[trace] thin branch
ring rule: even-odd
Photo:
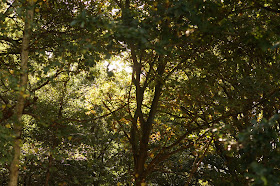
[[[2,100],[7,106],[8,102],[5,98],[4,100],[4,97],[0,95],[1,100]]]
[[[193,164],[192,169],[190,173],[190,175],[187,180],[186,183],[187,186],[190,184],[193,177],[198,168],[198,167],[204,158],[206,154],[213,139],[213,135],[205,146],[203,150],[204,151],[200,158],[199,159],[199,154],[196,158]]]
[[[16,55],[20,54],[20,50],[16,50],[18,51],[12,51],[0,53],[0,56],[12,55]]]
[[[151,63],[149,67],[149,70],[148,70],[146,78],[144,83],[143,88],[146,88],[150,82],[154,79],[154,77],[153,75],[151,79],[150,79],[152,71],[153,71],[153,69],[156,59],[158,56],[156,55],[155,54],[154,59]]]
[[[193,143],[192,140],[188,145],[180,147],[180,148],[168,153],[160,153],[151,161],[147,167],[146,172],[145,172],[147,175],[151,173],[159,163],[167,159],[174,154],[175,154],[185,149],[187,149],[194,144]]]
[[[5,17],[8,15],[10,8],[14,7],[13,4],[14,3],[17,1],[14,1],[11,3],[7,1],[6,0],[6,4],[9,6],[3,14],[4,18]]]
[[[123,131],[125,135],[130,142],[131,144],[131,139],[125,130],[125,129],[122,123],[118,120],[117,119],[118,124],[123,128]],[[116,117],[115,112],[118,110],[112,111],[111,110],[108,106],[107,106],[105,102],[104,101],[102,102],[106,109],[110,111],[110,113]],[[128,104],[126,104],[124,105],[118,109],[119,111],[122,107],[123,108]]]
[[[189,141],[189,144],[185,146],[182,146],[179,148],[170,152],[167,151],[170,149],[170,148],[175,146],[175,143],[176,143],[177,146],[182,140],[178,140],[173,144],[166,148],[162,148],[161,151],[157,155],[150,163],[147,168],[147,169],[146,173],[148,174],[153,171],[156,165],[168,158],[172,155],[177,153],[185,149],[187,149],[194,144],[194,141]],[[211,129],[207,129],[203,134],[199,136],[196,140],[197,141],[205,136],[210,130]]]
[[[7,106],[4,110],[2,110],[3,115],[0,121],[0,123],[1,123],[10,118],[14,115],[14,111],[13,110],[15,107],[15,105],[12,106],[8,108]]]
[[[181,64],[184,63],[187,58],[183,58],[179,63],[180,64],[178,64],[164,77],[165,81],[178,69],[179,69],[180,66],[181,68]]]
[[[31,92],[35,92],[35,91],[40,89],[46,85],[53,79],[57,77],[57,76],[63,72],[62,70],[58,71],[57,71],[54,76],[50,77],[43,83],[37,87],[34,88],[29,91]]]
[[[178,140],[177,140],[172,144],[167,147],[164,147],[163,150],[165,150],[165,151],[170,149],[174,147],[184,140],[187,135],[192,133],[193,132],[197,130],[202,129],[203,126],[198,126],[200,127],[196,127],[189,130],[179,137]],[[205,136],[211,129],[212,128],[208,128],[208,130],[207,128],[203,134],[199,136],[197,140]]]
[[[0,40],[3,41],[9,42],[10,43],[14,46],[19,46],[19,41],[21,41],[21,39],[15,40],[9,37],[5,36],[0,36]]]
[[[166,114],[175,118],[180,119],[186,119],[189,117],[183,116],[179,116],[175,114],[168,112],[160,110],[157,110],[157,112]]]
[[[81,120],[72,118],[64,118],[65,120],[69,121],[78,122],[82,122],[80,123],[85,122],[93,121],[104,118],[110,115],[115,113],[116,112],[120,110],[126,106],[128,105],[126,104],[124,104],[124,105],[113,111],[110,110],[110,112],[106,114],[93,118]]]
[[[109,148],[110,144],[113,140],[112,137],[109,142],[105,144],[107,145],[101,150],[99,151],[101,151],[97,158],[98,159],[99,159],[104,156],[105,153],[108,148]]]

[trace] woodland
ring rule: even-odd
[[[59,186],[92,185],[96,186],[127,185],[143,186],[196,185],[206,186],[229,185],[280,185],[280,58],[279,54],[280,36],[280,4],[278,0],[1,0],[0,5],[0,185],[19,186]]]

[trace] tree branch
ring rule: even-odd
[[[118,118],[117,117],[117,115],[116,117],[115,112],[125,107],[127,104],[126,104],[114,111],[111,111],[111,109],[107,106],[105,102],[104,101],[102,102],[106,109],[110,111],[109,115],[111,114],[115,116],[114,117]],[[131,139],[125,130],[125,129],[121,122],[117,119],[118,124],[123,128],[123,131],[125,135],[130,142],[131,144]],[[105,117],[104,114],[103,117]]]
[[[17,46],[19,49],[20,42],[19,41],[23,40],[21,39],[15,40],[9,37],[5,36],[0,36],[0,40],[3,41],[9,42],[10,43],[14,46]]]
[[[190,173],[190,175],[187,180],[186,183],[186,185],[190,185],[192,179],[194,175],[198,168],[198,167],[204,158],[208,149],[209,149],[209,147],[213,139],[213,135],[209,140],[207,144],[205,146],[203,150],[204,151],[200,158],[199,159],[199,154],[196,158],[193,164],[192,169]]]
[[[54,76],[50,77],[43,83],[37,87],[34,88],[29,91],[31,92],[35,92],[35,91],[40,89],[46,85],[53,79],[57,77],[57,76],[63,72],[62,70],[59,71],[58,69]]]

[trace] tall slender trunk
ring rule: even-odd
[[[26,95],[26,90],[28,79],[28,63],[29,47],[31,32],[31,27],[33,19],[34,13],[33,4],[34,6],[34,1],[30,1],[29,6],[26,13],[24,30],[23,37],[21,52],[21,62],[20,64],[21,68],[21,72],[19,88],[19,93],[15,110],[16,118],[17,119],[14,125],[14,135],[15,135],[13,147],[14,152],[13,157],[13,159],[10,166],[10,175],[9,186],[17,186],[18,183],[19,169],[20,154],[22,141],[21,138],[21,134],[23,126],[22,121],[22,117],[24,106],[25,99]]]
[[[45,182],[45,186],[48,186],[49,185],[50,175],[50,170],[52,166],[52,164],[53,158],[51,154],[50,154],[48,159],[49,159],[47,170]]]

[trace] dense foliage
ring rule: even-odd
[[[280,145],[280,120],[278,115],[280,108],[280,62],[279,53],[280,31],[280,5],[276,0],[262,1],[246,0],[242,1],[194,0],[105,0],[23,0],[17,1],[5,0],[0,2],[0,169],[0,185],[7,185],[209,185],[279,185]]]

